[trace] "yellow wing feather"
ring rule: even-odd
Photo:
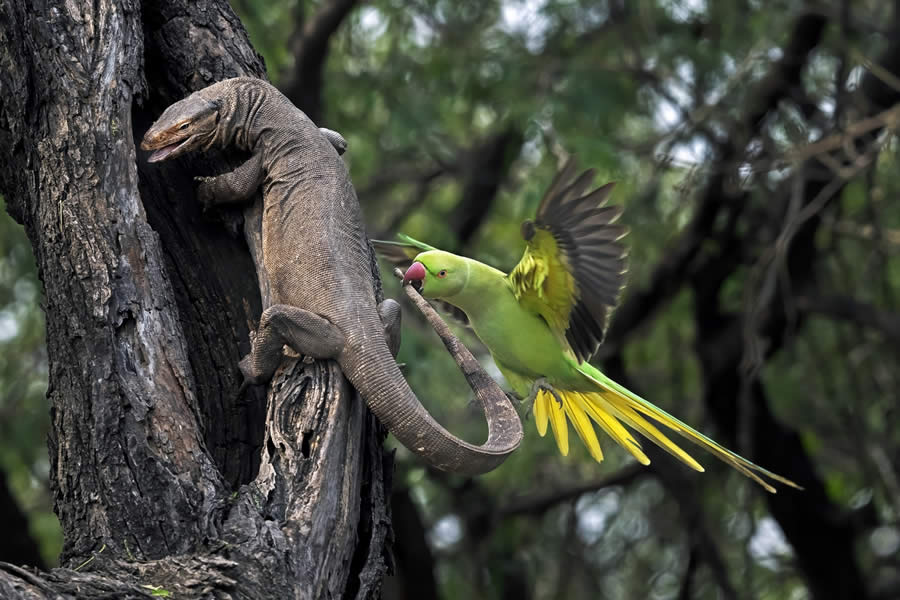
[[[616,304],[624,281],[625,252],[619,241],[626,234],[627,229],[615,223],[622,211],[619,207],[605,205],[613,183],[588,192],[595,173],[590,169],[575,177],[577,166],[571,159],[558,174],[548,189],[538,209],[535,221],[523,222],[522,233],[528,244],[521,259],[508,276],[517,298],[523,307],[544,318],[569,354],[579,362],[591,357],[602,340],[610,313]]]
[[[558,249],[556,241],[551,232],[538,229],[528,245],[520,261],[509,275],[516,298],[524,308],[541,316],[548,324],[565,349],[569,346],[564,335],[569,325],[571,311],[577,299],[575,280],[563,254]]]

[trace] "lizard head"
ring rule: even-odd
[[[140,148],[154,151],[147,160],[152,163],[176,157],[208,145],[215,136],[220,117],[220,104],[195,93],[186,98],[169,106],[144,135]]]
[[[419,254],[404,276],[404,282],[410,282],[427,298],[448,299],[460,292],[465,286],[468,281],[469,273],[469,266],[464,258],[451,253],[438,250],[433,250]]]

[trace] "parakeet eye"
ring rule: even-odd
[[[442,270],[437,273],[437,277],[441,278],[445,278],[447,276],[447,272],[446,270]]]

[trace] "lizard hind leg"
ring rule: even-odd
[[[276,304],[263,311],[251,351],[240,363],[240,369],[247,383],[256,384],[268,382],[283,359],[283,347],[285,343],[298,353],[317,359],[327,359],[336,358],[344,345],[345,339],[340,330],[327,319],[301,308],[283,304]]]

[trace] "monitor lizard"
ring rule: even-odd
[[[338,153],[344,144],[340,134],[321,130],[270,83],[255,78],[234,78],[215,83],[169,106],[145,134],[140,148],[151,151],[149,162],[166,161],[193,151],[236,149],[251,153],[248,160],[230,172],[213,177],[198,177],[197,197],[204,206],[249,203],[262,185],[262,264],[256,264],[267,276],[272,303],[263,311],[250,354],[239,363],[246,382],[259,384],[269,381],[282,361],[284,344],[299,353],[317,359],[334,359],[371,410],[403,445],[438,469],[466,474],[481,474],[496,468],[517,448],[524,432],[517,411],[498,385],[473,360],[462,370],[482,404],[488,424],[488,440],[479,447],[452,435],[434,419],[411,390],[394,359],[399,340],[399,304],[389,299],[377,306],[371,264],[371,248],[365,232],[360,207],[346,167]]]

